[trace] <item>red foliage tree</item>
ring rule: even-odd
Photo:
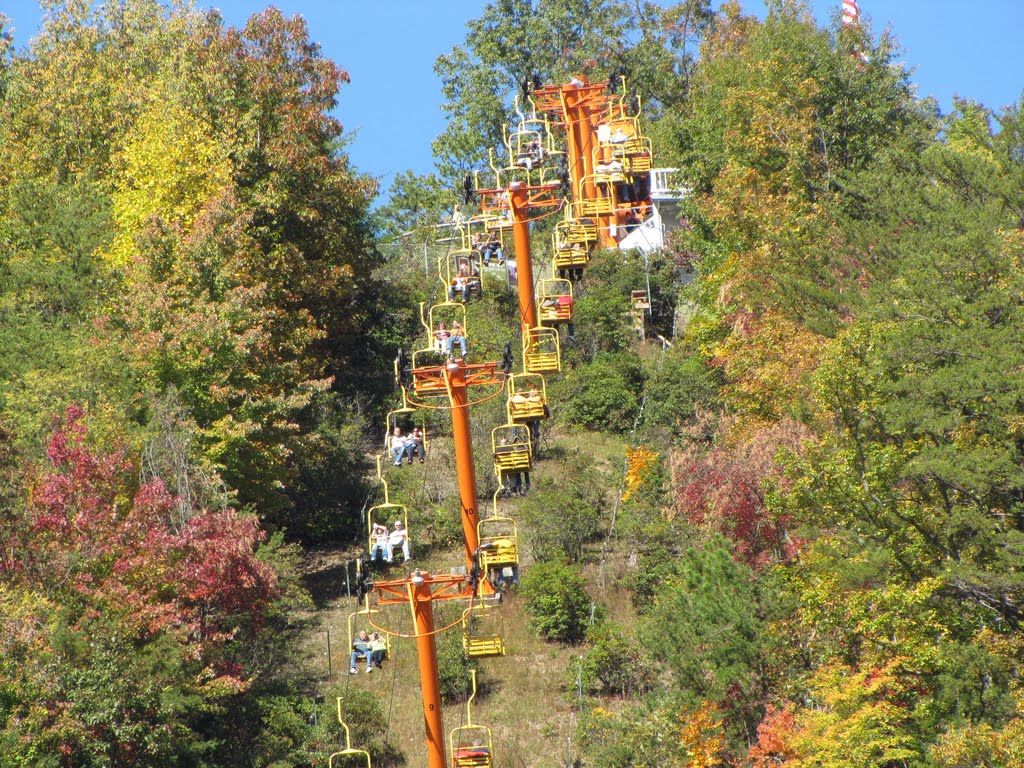
[[[769,705],[764,718],[757,728],[757,742],[750,747],[748,754],[751,768],[776,768],[795,756],[791,743],[796,726],[795,718],[791,708],[779,708]]]
[[[50,440],[46,452],[51,465],[40,478],[30,502],[31,525],[28,545],[33,561],[33,571],[50,590],[69,590],[126,612],[137,632],[148,635],[170,627],[184,630],[188,637],[207,643],[230,636],[230,626],[237,614],[248,613],[257,623],[266,605],[276,595],[276,575],[271,567],[257,558],[255,549],[264,536],[254,519],[229,510],[217,512],[201,511],[177,534],[171,523],[176,501],[159,478],[133,490],[134,466],[122,450],[100,455],[88,445],[82,408],[69,407]]]
[[[771,514],[765,505],[765,482],[770,479],[781,480],[781,468],[776,458],[783,449],[797,450],[809,434],[805,428],[790,420],[784,420],[745,434],[733,434],[737,425],[731,417],[723,417],[713,428],[707,415],[690,429],[690,439],[685,447],[674,454],[672,461],[674,509],[695,525],[717,531],[732,540],[737,557],[754,567],[787,559],[795,555],[797,543],[788,531],[789,519]]]

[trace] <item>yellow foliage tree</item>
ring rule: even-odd
[[[723,765],[724,738],[717,708],[712,702],[704,702],[694,711],[680,713],[680,740],[689,758],[687,764],[688,768],[714,768]]]
[[[224,190],[231,181],[231,167],[226,153],[228,145],[224,142],[218,142],[213,129],[206,120],[182,105],[155,95],[130,131],[118,158],[120,171],[117,175],[112,199],[113,215],[116,231],[107,256],[113,265],[123,266],[131,261],[135,248],[135,239],[153,219],[181,231],[188,231],[205,204]]]
[[[1017,695],[1018,700],[1017,715],[1002,728],[996,729],[988,724],[974,724],[952,729],[941,736],[938,742],[928,751],[933,764],[939,768],[1024,768],[1024,695],[1018,690]]]
[[[818,669],[810,684],[818,706],[802,709],[797,716],[797,725],[792,744],[799,757],[786,764],[791,768],[887,768],[914,762],[919,756],[910,710],[906,705],[908,679],[904,672],[905,659],[896,656],[878,667],[856,669],[840,663],[830,663]]]
[[[627,450],[627,467],[624,490],[621,497],[622,502],[628,501],[639,489],[647,477],[649,471],[658,459],[658,453],[642,446],[638,446]]]

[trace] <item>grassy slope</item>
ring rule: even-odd
[[[505,639],[509,655],[503,658],[481,660],[479,678],[482,690],[473,709],[474,722],[492,727],[496,766],[503,768],[551,768],[568,765],[575,725],[570,667],[574,667],[581,649],[543,643],[531,629],[520,599],[511,594],[488,618]],[[354,598],[346,598],[342,567],[357,551],[347,550],[310,552],[307,579],[316,594],[318,607],[306,639],[307,662],[320,671],[324,681],[364,687],[377,691],[390,715],[391,737],[405,754],[409,768],[426,766],[419,680],[414,640],[393,640],[392,656],[382,673],[347,675],[347,618],[356,608]],[[593,546],[586,572],[591,583],[591,593],[614,617],[628,621],[632,616],[628,595],[615,586],[625,567],[625,558],[610,550],[602,577],[599,542]],[[576,449],[588,449],[617,482],[624,446],[610,436],[554,430],[545,437],[549,456]],[[405,484],[436,486],[439,495],[455,493],[454,483],[444,483],[440,474],[448,471],[452,462],[447,438],[435,439],[428,463],[386,473],[395,491],[397,472]],[[447,573],[462,563],[462,547],[457,545],[419,555],[414,551],[415,566],[437,573]],[[445,729],[461,724],[466,710],[460,704],[445,705]],[[558,459],[540,460],[534,476],[557,475],[560,470]],[[327,680],[326,628],[331,627],[334,678]],[[407,630],[406,608],[388,615],[387,620]],[[515,517],[515,498],[500,503],[500,512]],[[477,454],[489,454],[489,447],[479,434],[474,441]],[[481,512],[490,513],[490,500],[481,499]],[[523,567],[529,569],[529,553],[524,546]],[[408,572],[399,565],[392,572],[396,578]],[[478,486],[488,485],[490,479],[478,477]]]
[[[552,768],[569,764],[576,721],[572,669],[583,649],[546,644],[531,630],[520,600],[511,594],[489,618],[506,641],[507,657],[481,660],[478,677],[481,690],[473,709],[473,722],[491,727],[497,768]],[[391,658],[381,674],[348,676],[347,620],[356,607],[355,600],[346,596],[343,566],[358,555],[358,549],[310,551],[306,581],[316,600],[316,612],[307,618],[306,662],[323,677],[322,690],[338,682],[377,690],[389,715],[389,734],[406,756],[409,768],[426,766],[422,707],[414,640],[393,640]],[[392,502],[408,504],[413,521],[428,508],[441,509],[441,516],[453,522],[457,517],[457,489],[448,413],[432,412],[427,464],[395,469],[384,464]],[[561,475],[560,457],[575,451],[588,451],[607,475],[609,499],[618,492],[625,444],[615,436],[559,428],[546,421],[534,480]],[[485,299],[469,304],[469,324],[475,359],[496,359],[515,324],[515,299],[494,276],[488,276]],[[605,607],[607,616],[626,623],[634,619],[628,593],[616,587],[627,567],[625,555],[611,547],[601,568],[602,542],[593,544],[585,568],[592,596]],[[490,429],[504,421],[504,398],[498,392],[494,398],[473,407],[471,417],[481,516],[490,515],[495,484],[490,458]],[[436,573],[449,573],[464,563],[460,536],[450,547],[422,547],[426,536],[412,524],[414,566]],[[455,703],[444,705],[446,730],[461,724],[466,708]],[[523,569],[530,568],[529,532],[518,519]],[[387,624],[409,632],[408,609],[402,607],[388,616]],[[332,633],[333,677],[327,680],[326,628]],[[500,513],[516,518],[516,499],[500,501]],[[409,572],[399,565],[388,575],[397,578]],[[557,416],[558,403],[549,403]]]

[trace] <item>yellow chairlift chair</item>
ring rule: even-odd
[[[651,140],[642,133],[638,117],[619,116],[599,125],[597,129],[598,142],[597,147],[598,154],[606,162],[617,161],[621,164],[623,174],[634,174],[651,171],[652,145]]]
[[[553,272],[558,273],[581,270],[588,264],[591,249],[597,243],[597,224],[590,218],[581,219],[572,217],[571,212],[567,206],[566,218],[556,224],[552,235],[553,247]]]
[[[472,658],[485,658],[505,655],[506,650],[502,636],[497,633],[481,633],[474,626],[479,619],[474,615],[463,616],[463,649],[466,656]],[[484,607],[483,603],[476,603],[469,614],[479,614],[492,609]]]
[[[506,472],[517,472],[530,471],[532,467],[532,448],[529,428],[521,424],[510,423],[495,427],[492,431],[492,450],[495,472],[499,477]]]
[[[347,631],[348,629],[348,649],[351,651],[356,640],[356,629],[355,625],[359,617],[366,617],[363,621],[367,619],[372,615],[381,613],[379,609],[371,608],[369,601],[369,594],[365,599],[365,603],[364,607],[348,615]],[[391,647],[389,634],[383,632],[385,647],[385,659],[390,655]]]
[[[602,173],[585,177],[594,180],[594,197],[584,197],[575,204],[576,212],[580,218],[611,214],[615,209],[615,198],[613,186],[610,180],[614,174]]]
[[[482,254],[473,247],[456,249],[447,262],[446,279],[444,279],[447,301],[452,302],[459,300],[464,295],[482,297],[482,281],[481,277],[482,261]],[[461,289],[464,284],[466,290]]]
[[[554,273],[561,274],[573,270],[581,270],[588,265],[590,253],[590,247],[584,244],[560,242],[555,244],[552,264]]]
[[[598,242],[598,232],[597,223],[579,210],[579,206],[575,203],[567,208],[566,217],[556,225],[555,234],[565,243],[592,246]]]
[[[449,731],[449,745],[451,768],[493,768],[493,758],[491,730],[485,726],[474,724],[472,720],[471,706],[476,694],[476,670],[470,670],[472,686],[472,693],[466,704],[465,723]]]
[[[411,369],[413,392],[418,396],[436,396],[448,394],[443,367],[447,361],[449,350],[457,350],[464,355],[466,349],[448,343],[452,329],[456,322],[461,326],[461,335],[468,340],[468,333],[466,309],[462,303],[445,301],[431,306],[428,312],[424,313],[424,303],[420,303],[420,320],[426,334],[426,346],[413,352]]]
[[[571,281],[561,278],[545,278],[539,282],[537,294],[537,302],[539,318],[542,324],[558,324],[571,322],[574,301]]]
[[[544,419],[548,417],[545,378],[539,374],[518,373],[509,375],[507,383],[507,400],[506,404],[508,421],[516,424],[527,423]]]
[[[399,427],[405,432],[413,427],[412,415],[416,413],[417,409],[411,407],[405,397],[404,387],[403,389],[403,405],[388,412],[386,419],[385,431],[384,435],[385,451],[387,452],[390,445],[390,439],[393,434],[394,427]],[[424,437],[424,445],[426,448],[426,427],[424,423],[421,427]]]
[[[529,373],[546,374],[557,373],[561,370],[559,336],[557,330],[552,328],[539,327],[535,328],[524,328],[523,335],[523,357],[525,371]]]
[[[345,748],[330,755],[328,768],[373,768],[369,751],[351,748],[349,729],[342,716],[342,697],[337,697],[337,715],[339,722],[344,730],[345,740]]]
[[[500,227],[486,228],[480,233],[480,237],[474,243],[474,253],[478,255],[482,270],[498,267],[504,267],[504,263],[510,257],[506,248],[506,241],[505,230]]]
[[[527,124],[522,124],[518,129],[507,136],[505,140],[509,161],[508,170],[515,170],[524,169],[528,171],[537,168],[543,163],[546,156],[546,143],[541,124],[539,128],[532,128]]]
[[[521,169],[532,170],[542,164],[548,155],[548,150],[552,143],[548,122],[536,114],[533,104],[528,102],[532,111],[528,116],[521,111],[519,97],[514,98],[514,109],[518,117],[518,121],[515,130],[505,135],[504,140],[509,159],[509,169]]]
[[[508,581],[518,583],[519,556],[517,527],[513,518],[499,515],[497,509],[497,499],[503,488],[499,488],[495,493],[494,500],[493,513],[490,517],[480,520],[478,524],[479,553],[478,560],[481,569],[493,586],[497,586],[502,582]]]
[[[387,502],[371,507],[367,512],[367,521],[368,551],[371,561],[386,561],[387,553],[391,552],[392,556],[390,562],[394,562],[398,553],[392,552],[390,543],[385,544],[390,538],[392,521],[396,524],[400,522],[405,532],[406,543],[410,541],[408,510],[404,505]]]

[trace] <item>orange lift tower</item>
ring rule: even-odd
[[[556,353],[554,367],[541,365],[535,370],[530,368],[529,358],[543,359],[545,355],[534,355],[530,353],[549,341],[557,347],[557,332],[541,326],[537,317],[531,255],[529,226],[531,221],[531,212],[540,209],[556,209],[563,204],[558,193],[561,184],[557,181],[545,182],[530,184],[515,180],[506,187],[476,189],[484,213],[507,212],[512,220],[517,278],[517,290],[525,360],[529,372],[553,372],[558,370]]]
[[[536,310],[529,227],[531,210],[542,208],[555,208],[562,204],[557,194],[559,187],[558,182],[536,185],[528,185],[515,180],[509,186],[508,191],[512,216],[520,321],[528,330],[539,326]]]
[[[594,179],[595,167],[595,146],[596,125],[600,115],[607,103],[606,88],[608,82],[588,83],[581,77],[574,77],[569,83],[536,89],[530,94],[538,111],[552,113],[558,116],[556,122],[564,125],[566,130],[568,167],[574,199],[578,201],[596,201],[599,196]],[[612,233],[613,217],[606,212],[597,215],[600,241],[604,247],[615,247],[617,243]]]
[[[415,629],[413,635],[404,635],[416,638],[429,768],[447,768],[435,636],[439,633],[460,624],[464,616],[447,628],[434,629],[432,602],[436,600],[474,599],[473,585],[460,575],[435,575],[417,570],[408,578],[374,583],[373,588],[379,595],[376,605],[410,604]],[[389,635],[403,636],[399,633],[371,624],[376,629]]]
[[[504,392],[505,376],[498,369],[498,362],[474,363],[470,364],[461,359],[455,359],[441,365],[417,365],[417,351],[412,358],[412,387],[414,395],[408,399],[413,407],[436,408],[450,407],[459,489],[467,576],[475,566],[478,546],[479,507],[477,498],[470,427],[469,410],[474,401],[469,401],[469,388],[476,386],[495,386],[495,393],[486,395],[475,402],[482,402]],[[449,406],[439,406],[413,398],[444,396],[449,400]],[[495,591],[486,578],[480,582],[480,594],[491,595]]]

